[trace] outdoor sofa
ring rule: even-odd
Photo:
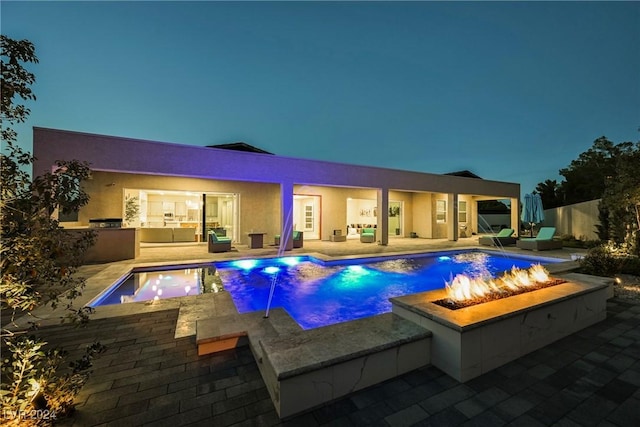
[[[522,238],[518,240],[516,244],[518,248],[528,250],[544,250],[561,249],[563,246],[562,241],[553,239],[555,232],[555,227],[541,227],[536,237],[534,238]]]
[[[217,253],[231,251],[231,238],[227,237],[222,237],[218,236],[214,231],[210,231],[208,237],[208,253]]]
[[[479,244],[489,246],[505,246],[512,245],[516,244],[516,238],[511,236],[516,232],[511,228],[503,228],[498,234],[494,235],[487,236],[483,236],[479,238]]]

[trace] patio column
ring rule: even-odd
[[[377,227],[376,234],[379,244],[384,246],[388,245],[388,222],[389,200],[389,193],[388,189],[384,188],[378,188],[377,191]]]
[[[521,225],[520,220],[520,200],[517,198],[510,198],[511,205],[510,218],[511,222],[511,226],[515,231],[515,236],[520,236]]]
[[[294,187],[292,182],[280,182],[281,206],[281,227],[279,252],[286,250],[293,250],[293,245],[292,235],[293,227],[293,201]]]
[[[447,210],[447,224],[449,224],[448,228],[447,237],[449,241],[458,241],[458,193],[448,193],[448,203],[449,207]]]

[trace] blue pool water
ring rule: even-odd
[[[504,257],[492,255],[479,251],[442,253],[435,255],[425,255],[391,259],[378,259],[322,263],[307,257],[294,257],[258,260],[230,261],[216,264],[217,270],[226,291],[230,293],[237,308],[240,313],[266,309],[271,284],[275,280],[277,285],[270,308],[283,307],[303,329],[309,329],[350,320],[366,317],[391,311],[391,305],[388,298],[442,288],[447,281],[460,272],[472,276],[495,276],[514,267],[527,268],[534,264],[558,261],[549,259]]]
[[[161,299],[212,292],[229,291],[239,313],[266,309],[271,283],[276,283],[271,308],[284,308],[302,328],[308,329],[389,312],[391,308],[390,298],[444,287],[445,282],[461,272],[471,276],[496,276],[512,267],[527,268],[534,264],[562,261],[553,258],[500,256],[479,251],[453,251],[394,258],[373,258],[324,262],[307,256],[228,261],[202,265],[172,266],[161,269],[139,270],[96,297],[88,306],[96,306]]]

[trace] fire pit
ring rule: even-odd
[[[434,301],[435,304],[454,310],[490,301],[508,297],[558,284],[565,283],[567,280],[551,278],[547,270],[538,263],[527,270],[513,267],[511,271],[496,279],[488,278],[473,278],[463,274],[456,275],[451,282],[446,282],[446,289],[447,298]]]
[[[564,283],[543,287],[503,298],[495,299],[478,304],[468,305],[454,310],[435,301],[451,300],[450,294],[444,289],[404,296],[391,299],[393,313],[416,323],[432,332],[431,363],[459,381],[464,382],[489,371],[593,324],[606,319],[606,300],[612,296],[610,279],[573,273],[562,276]]]

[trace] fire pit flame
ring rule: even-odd
[[[546,283],[550,281],[549,275],[545,268],[538,264],[526,270],[524,270],[513,267],[511,271],[496,279],[471,278],[463,274],[456,275],[450,282],[446,282],[446,291],[448,299],[457,303],[503,293],[525,290],[538,284]]]

